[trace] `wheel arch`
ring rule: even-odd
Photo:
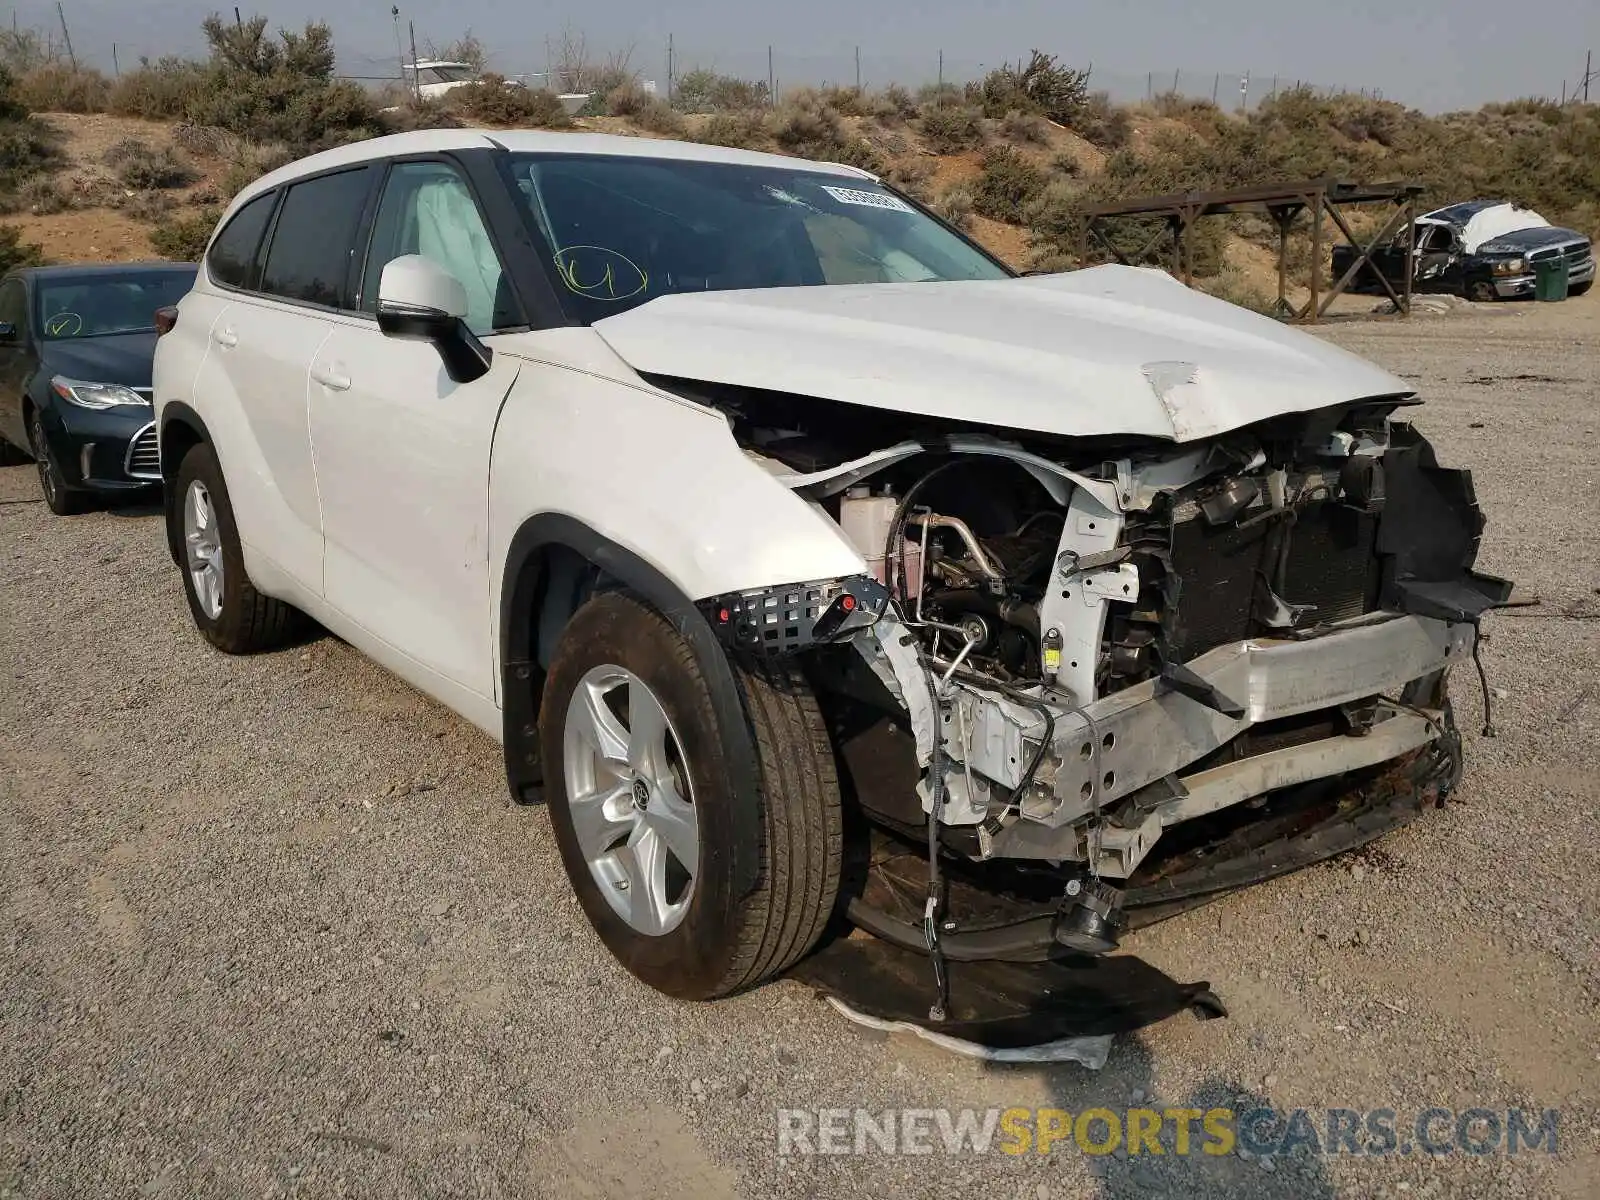
[[[184,456],[197,444],[213,444],[213,440],[204,421],[194,409],[179,400],[164,405],[160,415],[158,429],[158,445],[163,494],[164,521],[169,552],[175,564],[183,564],[182,548],[176,538],[173,506],[177,503],[172,485]]]
[[[621,588],[634,593],[667,618],[696,651],[723,738],[734,795],[753,796],[760,782],[757,755],[732,667],[709,623],[681,588],[652,564],[573,517],[550,513],[525,519],[510,542],[503,576],[499,618],[504,732],[503,743],[508,784],[514,800],[527,803],[542,780],[539,750],[538,724],[547,657],[573,614],[591,594]],[[740,805],[734,820],[749,823],[741,832],[758,838],[756,805]],[[750,863],[749,878],[736,880],[738,893],[745,894],[758,883],[756,864]]]

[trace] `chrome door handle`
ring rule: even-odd
[[[217,344],[225,348],[235,347],[238,343],[238,337],[232,326],[213,331],[213,339]]]
[[[348,375],[334,368],[313,368],[311,374],[313,380],[330,390],[337,391],[348,390],[351,386],[351,381]]]

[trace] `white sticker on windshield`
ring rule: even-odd
[[[895,196],[878,192],[822,185],[822,189],[841,203],[910,213],[914,211],[910,206]]]

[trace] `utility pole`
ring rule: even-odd
[[[114,74],[114,78],[120,78],[120,68],[118,60],[118,50],[116,42],[112,43],[112,51]]]
[[[397,51],[397,65],[399,69],[399,76],[403,83],[405,79],[405,56],[401,36],[399,22],[400,11],[397,5],[393,5],[391,10]]]
[[[1589,101],[1589,86],[1591,81],[1594,77],[1594,72],[1592,69],[1592,50],[1586,52],[1585,71],[1583,79],[1583,101],[1586,105]]]
[[[768,66],[768,82],[769,86],[768,97],[768,104],[771,108],[776,106],[776,87],[774,65],[773,47],[770,43],[767,48]]]
[[[942,105],[943,101],[944,59],[943,52],[941,48],[938,53],[938,65],[937,86],[938,104]]]
[[[675,78],[675,54],[674,35],[669,32],[667,52],[667,104],[671,105],[674,92]]]
[[[1179,91],[1180,69],[1175,69],[1174,74],[1171,92],[1176,96]]]
[[[1215,108],[1218,102],[1218,98],[1220,82],[1220,71],[1214,75],[1214,83],[1212,97],[1212,103]]]
[[[65,47],[72,68],[75,72],[78,68],[70,35],[61,0],[57,0],[56,5],[65,43]]]
[[[1153,72],[1147,72],[1147,102],[1153,100]]]
[[[862,87],[860,49],[858,44],[855,48],[855,90],[859,93]]]
[[[1240,111],[1244,112],[1248,110],[1249,71],[1247,70],[1240,79]]]
[[[417,68],[418,59],[414,25],[414,21],[408,20],[408,29],[411,53],[414,93],[419,103],[422,95],[421,91],[420,72]]]

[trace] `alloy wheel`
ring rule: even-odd
[[[50,454],[39,412],[36,408],[30,415],[29,432],[32,449],[43,492],[51,508],[56,508],[59,503],[61,485],[58,479]]]
[[[183,503],[184,540],[188,567],[196,598],[202,610],[210,620],[219,619],[222,610],[224,574],[223,554],[215,506],[205,484],[197,479],[190,482]]]
[[[700,853],[698,817],[684,751],[660,700],[640,678],[620,666],[605,664],[589,670],[571,696],[565,721],[563,771],[569,810],[580,851],[606,901],[634,931],[651,937],[667,934],[685,918],[693,894]]]

